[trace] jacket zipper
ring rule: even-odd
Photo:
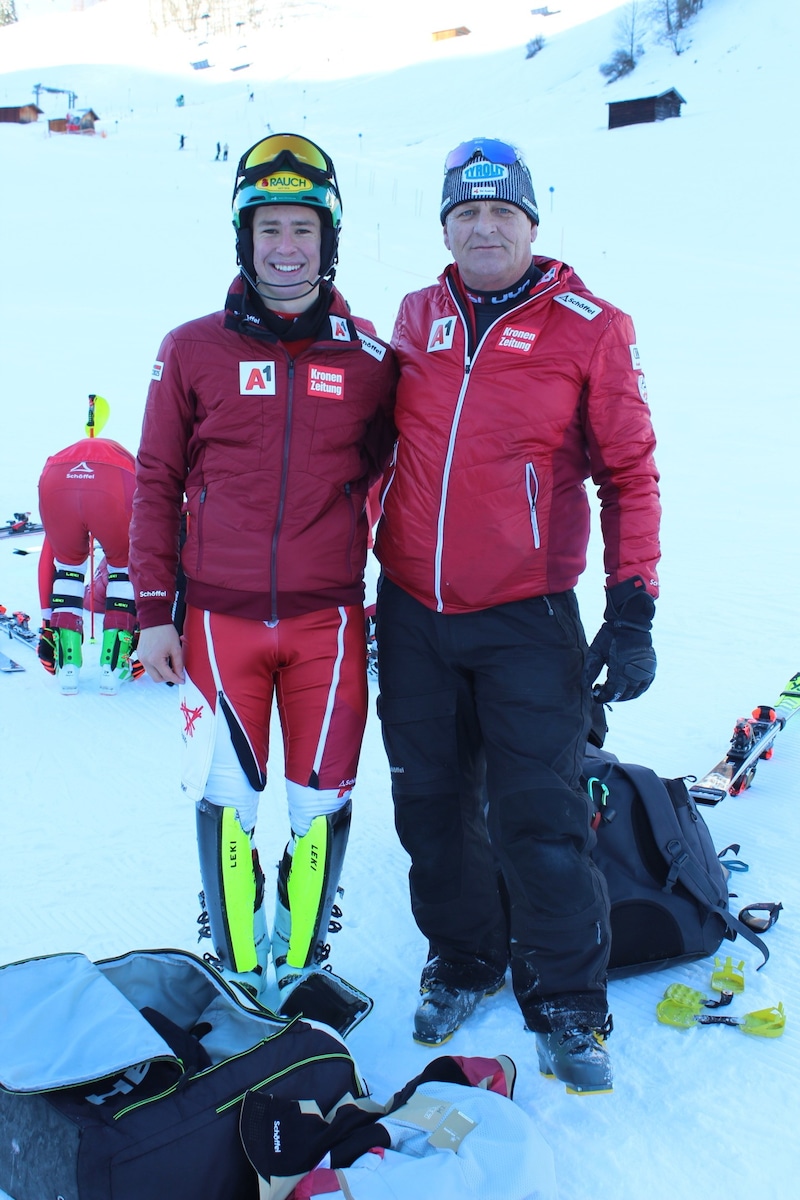
[[[198,574],[202,567],[204,545],[203,542],[203,524],[204,506],[207,494],[207,486],[205,483],[200,492],[197,523],[197,545],[198,549],[197,566]]]
[[[442,586],[442,560],[444,545],[444,524],[449,480],[455,448],[456,438],[472,366],[491,332],[499,321],[508,319],[517,309],[526,306],[527,300],[507,312],[501,314],[489,325],[471,353],[471,328],[457,293],[448,278],[447,287],[464,330],[465,342],[464,376],[451,426],[441,487],[434,566],[434,589],[437,611],[443,611]],[[533,464],[527,464],[533,479],[534,489],[531,495],[531,481],[526,470],[526,479],[531,507],[531,519],[535,548],[540,548],[540,535],[536,510],[536,500],[538,492],[538,481]]]
[[[278,543],[285,510],[289,457],[293,411],[293,397],[295,373],[295,362],[288,354],[288,379],[286,417],[281,478],[277,514],[272,538],[270,567],[271,589],[270,597],[271,607],[271,618],[267,625],[274,626],[278,623],[277,606],[277,559]]]
[[[380,495],[380,502],[381,512],[384,511],[386,499],[394,481],[398,454],[399,440],[396,439],[393,446],[391,458],[389,465],[390,474],[388,480]]]
[[[526,488],[530,512],[534,548],[539,550],[541,543],[537,511],[537,505],[539,486],[538,478],[533,462],[527,462],[526,467]]]
[[[357,525],[357,519],[352,496],[352,484],[348,482],[344,484],[344,493],[348,502],[350,521],[350,534],[344,564],[345,570],[350,572],[351,568],[352,548],[355,540]]]

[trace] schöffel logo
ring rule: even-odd
[[[603,311],[601,307],[572,292],[567,292],[553,297],[555,301],[577,313],[585,319],[590,321],[594,319]]]
[[[66,479],[95,479],[95,474],[93,468],[87,464],[85,459],[73,467],[67,472]]]
[[[471,182],[504,179],[508,177],[508,170],[506,166],[485,161],[480,161],[463,168],[462,176],[463,182]]]

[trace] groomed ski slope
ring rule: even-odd
[[[663,478],[663,561],[655,633],[660,672],[647,696],[610,714],[609,750],[667,775],[702,774],[720,758],[737,717],[773,700],[800,663],[796,602],[800,589],[796,528],[798,245],[794,167],[783,126],[794,81],[800,14],[781,0],[707,0],[681,57],[651,43],[635,74],[608,88],[596,68],[614,49],[614,11],[551,35],[542,54],[526,62],[523,46],[540,29],[521,3],[412,5],[400,32],[364,3],[332,0],[301,28],[299,18],[248,40],[252,68],[232,74],[225,58],[205,73],[190,70],[197,46],[174,37],[149,42],[140,6],[108,1],[84,12],[25,17],[0,35],[0,105],[25,103],[37,82],[71,88],[103,117],[96,139],[47,138],[44,125],[0,125],[0,323],[0,383],[4,415],[0,454],[0,520],[37,505],[36,480],[47,455],[82,436],[87,393],[101,392],[112,405],[106,433],[135,450],[151,364],[165,330],[220,305],[235,268],[228,209],[235,158],[266,129],[303,129],[334,154],[346,211],[339,284],[357,312],[370,315],[386,337],[401,295],[430,281],[446,262],[437,217],[442,158],[461,139],[479,131],[516,140],[527,151],[543,216],[537,250],[569,260],[591,287],[633,313],[647,376]],[[745,961],[746,991],[735,1003],[735,1015],[785,1002],[786,1034],[773,1042],[714,1027],[683,1032],[657,1024],[654,1007],[671,981],[708,991],[712,962],[612,983],[614,1094],[581,1100],[541,1077],[510,988],[488,1001],[446,1047],[455,1054],[510,1054],[519,1068],[517,1097],[553,1147],[562,1200],[789,1200],[796,1168],[800,887],[794,836],[800,772],[800,721],[790,724],[749,791],[703,812],[718,848],[736,842],[751,870],[732,879],[733,905],[780,899],[785,910],[766,938],[772,956],[763,971],[749,945],[724,943],[721,950]],[[141,946],[195,948],[198,877],[192,813],[180,796],[177,694],[143,681],[110,700],[97,695],[99,626],[76,698],[64,699],[25,645],[1,646],[28,670],[0,677],[2,833],[0,840],[0,963],[72,949],[98,959]],[[376,1096],[384,1099],[431,1057],[409,1037],[423,946],[408,909],[405,855],[397,843],[373,685],[345,875],[344,928],[332,941],[332,965],[376,998],[374,1011],[349,1042]],[[688,101],[680,120],[607,132],[606,102],[674,88]],[[272,760],[257,833],[263,862],[275,865],[287,835],[279,736],[274,728]],[[36,554],[13,555],[14,541],[0,539],[0,603],[37,615]],[[603,615],[601,544],[595,540],[578,596],[590,636]],[[453,9],[471,36],[433,46],[429,31]],[[214,163],[215,141],[230,142],[232,162]],[[113,34],[128,9],[129,35]],[[44,99],[53,116],[62,97]]]

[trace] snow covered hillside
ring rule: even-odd
[[[597,69],[616,46],[614,1],[562,0],[559,18],[535,18],[522,0],[407,0],[402,13],[367,0],[327,0],[308,18],[241,34],[244,47],[149,32],[146,2],[110,0],[77,13],[18,3],[19,24],[0,30],[0,106],[27,104],[36,84],[71,90],[101,117],[96,138],[48,137],[45,118],[27,126],[0,124],[0,396],[0,520],[37,507],[36,483],[46,456],[82,436],[87,394],[100,392],[112,405],[107,435],[136,450],[151,364],[166,330],[221,305],[236,268],[229,205],[235,162],[267,129],[304,131],[331,152],[345,199],[339,284],[353,306],[388,337],[401,295],[432,280],[447,261],[437,216],[444,154],[465,137],[482,133],[515,140],[527,153],[543,218],[536,248],[570,262],[593,290],[632,312],[645,367],[663,478],[663,562],[654,636],[660,672],[647,695],[610,713],[609,750],[670,776],[705,772],[725,750],[734,719],[771,700],[800,665],[797,607],[800,567],[796,529],[797,389],[792,348],[800,316],[797,188],[786,126],[796,71],[800,9],[784,0],[706,0],[681,57],[650,41],[635,73],[608,87]],[[654,1007],[671,981],[708,990],[711,962],[612,984],[614,1094],[580,1101],[541,1077],[510,988],[486,1003],[449,1045],[454,1054],[509,1054],[519,1066],[518,1097],[554,1149],[562,1200],[788,1200],[796,1167],[800,887],[792,838],[800,775],[800,720],[788,727],[748,793],[703,811],[718,847],[737,841],[751,871],[734,879],[740,901],[781,900],[785,910],[767,938],[773,956],[762,972],[749,945],[731,947],[747,964],[739,1014],[783,1001],[789,1014],[785,1035],[774,1042],[715,1027],[681,1033],[656,1023]],[[195,948],[197,870],[193,814],[180,797],[177,698],[173,690],[140,681],[113,700],[97,696],[97,639],[76,698],[62,698],[26,647],[2,645],[28,670],[0,677],[2,837],[0,841],[0,962],[71,949],[99,959],[139,946]],[[378,1099],[422,1069],[429,1055],[409,1035],[424,947],[409,912],[405,858],[393,830],[389,778],[372,703],[343,881],[345,925],[333,942],[332,966],[375,997],[375,1010],[349,1041]],[[673,88],[687,100],[680,119],[607,131],[607,103]],[[37,615],[35,536],[23,557],[0,539],[0,604]],[[276,863],[288,832],[277,737],[257,832],[264,863]],[[599,540],[578,593],[590,637],[601,620],[604,597]],[[471,35],[435,44],[431,31],[465,23]],[[41,93],[45,116],[64,116],[65,95]],[[526,61],[525,44],[538,32],[547,38],[543,52]],[[229,162],[214,161],[216,142],[230,144]],[[200,50],[213,66],[193,71]]]

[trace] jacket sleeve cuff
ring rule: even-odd
[[[173,622],[173,603],[171,599],[162,599],[139,599],[137,603],[137,618],[140,629],[146,629],[169,624]]]

